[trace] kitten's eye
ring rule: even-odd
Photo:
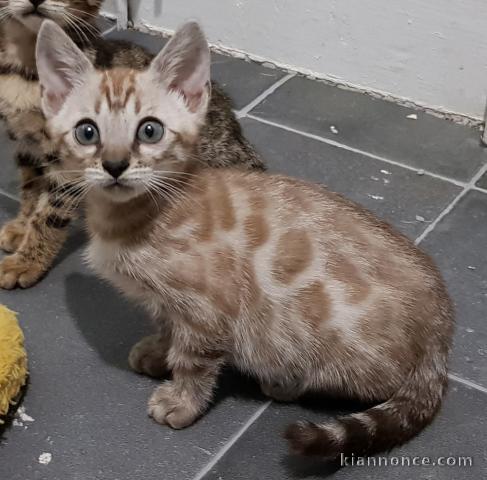
[[[153,144],[158,143],[162,138],[164,134],[164,126],[159,122],[155,120],[146,120],[141,123],[138,130],[137,135],[138,140],[142,143]]]
[[[75,129],[75,137],[79,144],[84,145],[97,145],[100,141],[100,137],[99,132],[97,127],[94,123],[90,122],[81,122]]]

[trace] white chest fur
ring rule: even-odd
[[[127,247],[116,241],[106,241],[94,235],[86,251],[85,258],[90,267],[100,276],[119,288],[124,294],[146,306],[149,311],[155,315],[160,312],[162,298],[154,288],[157,280],[151,276],[149,265],[155,265],[145,248]],[[160,272],[158,268],[152,269],[153,273]]]

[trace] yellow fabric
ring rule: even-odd
[[[0,423],[3,423],[1,417],[7,413],[10,405],[16,397],[21,389],[25,384],[27,376],[27,355],[23,345],[24,341],[24,337],[17,321],[16,314],[0,304]]]

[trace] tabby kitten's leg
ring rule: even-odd
[[[170,371],[167,360],[168,353],[171,343],[170,331],[166,329],[163,332],[145,337],[133,346],[130,352],[128,360],[130,366],[135,372],[147,375],[156,378],[162,378],[168,375]]]
[[[45,186],[44,172],[50,163],[55,163],[59,160],[54,153],[44,155],[39,152],[50,152],[49,144],[50,140],[45,129],[45,119],[41,111],[36,109],[27,111],[8,111],[7,130],[11,138],[17,142],[18,147],[15,158],[21,174],[21,207],[17,218],[5,224],[0,231],[0,248],[8,253],[13,253],[19,248],[26,232],[29,219],[36,209],[39,197]]]
[[[66,202],[66,195],[55,186],[50,192],[45,192],[40,195],[36,208],[26,223],[24,236],[20,245],[14,254],[6,257],[0,263],[0,288],[11,289],[17,285],[23,288],[29,287],[36,283],[51,266],[67,237],[67,227],[74,216],[73,202]]]
[[[21,179],[21,203],[20,210],[16,218],[6,223],[0,231],[0,248],[8,253],[13,253],[18,249],[24,237],[29,219],[36,209],[42,187],[43,177],[43,167],[38,165],[40,163],[38,159],[26,153],[18,152],[16,156],[17,163],[20,169]]]
[[[166,424],[175,429],[180,429],[191,425],[207,408],[212,398],[218,375],[223,364],[224,360],[222,355],[214,354],[202,357],[198,352],[202,352],[206,349],[199,349],[193,344],[186,349],[179,342],[175,342],[168,354],[169,364],[173,374],[173,380],[165,382],[155,390],[148,402],[148,413],[157,423]]]

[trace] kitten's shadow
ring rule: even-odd
[[[68,238],[64,245],[59,254],[56,258],[53,264],[52,268],[54,268],[62,263],[66,259],[79,250],[86,244],[87,240],[87,236],[84,230],[78,225],[70,232]]]
[[[66,304],[79,329],[89,344],[105,362],[124,370],[129,370],[127,359],[132,346],[143,337],[153,333],[150,320],[146,314],[129,302],[117,291],[94,276],[75,273],[68,276],[66,280]],[[242,398],[263,399],[260,389],[255,382],[228,368],[221,375],[213,404],[216,405],[229,396],[234,396],[238,391],[238,396]]]
[[[121,369],[128,370],[127,358],[132,346],[144,336],[152,333],[149,320],[144,313],[126,301],[124,297],[110,286],[94,276],[75,273],[68,276],[66,280],[66,302],[69,310],[79,329],[89,344],[98,353],[102,360]]]
[[[285,469],[293,474],[293,479],[324,478],[333,476],[341,467],[339,460],[335,461],[327,461],[319,458],[299,456],[286,455],[281,463],[284,465]]]

